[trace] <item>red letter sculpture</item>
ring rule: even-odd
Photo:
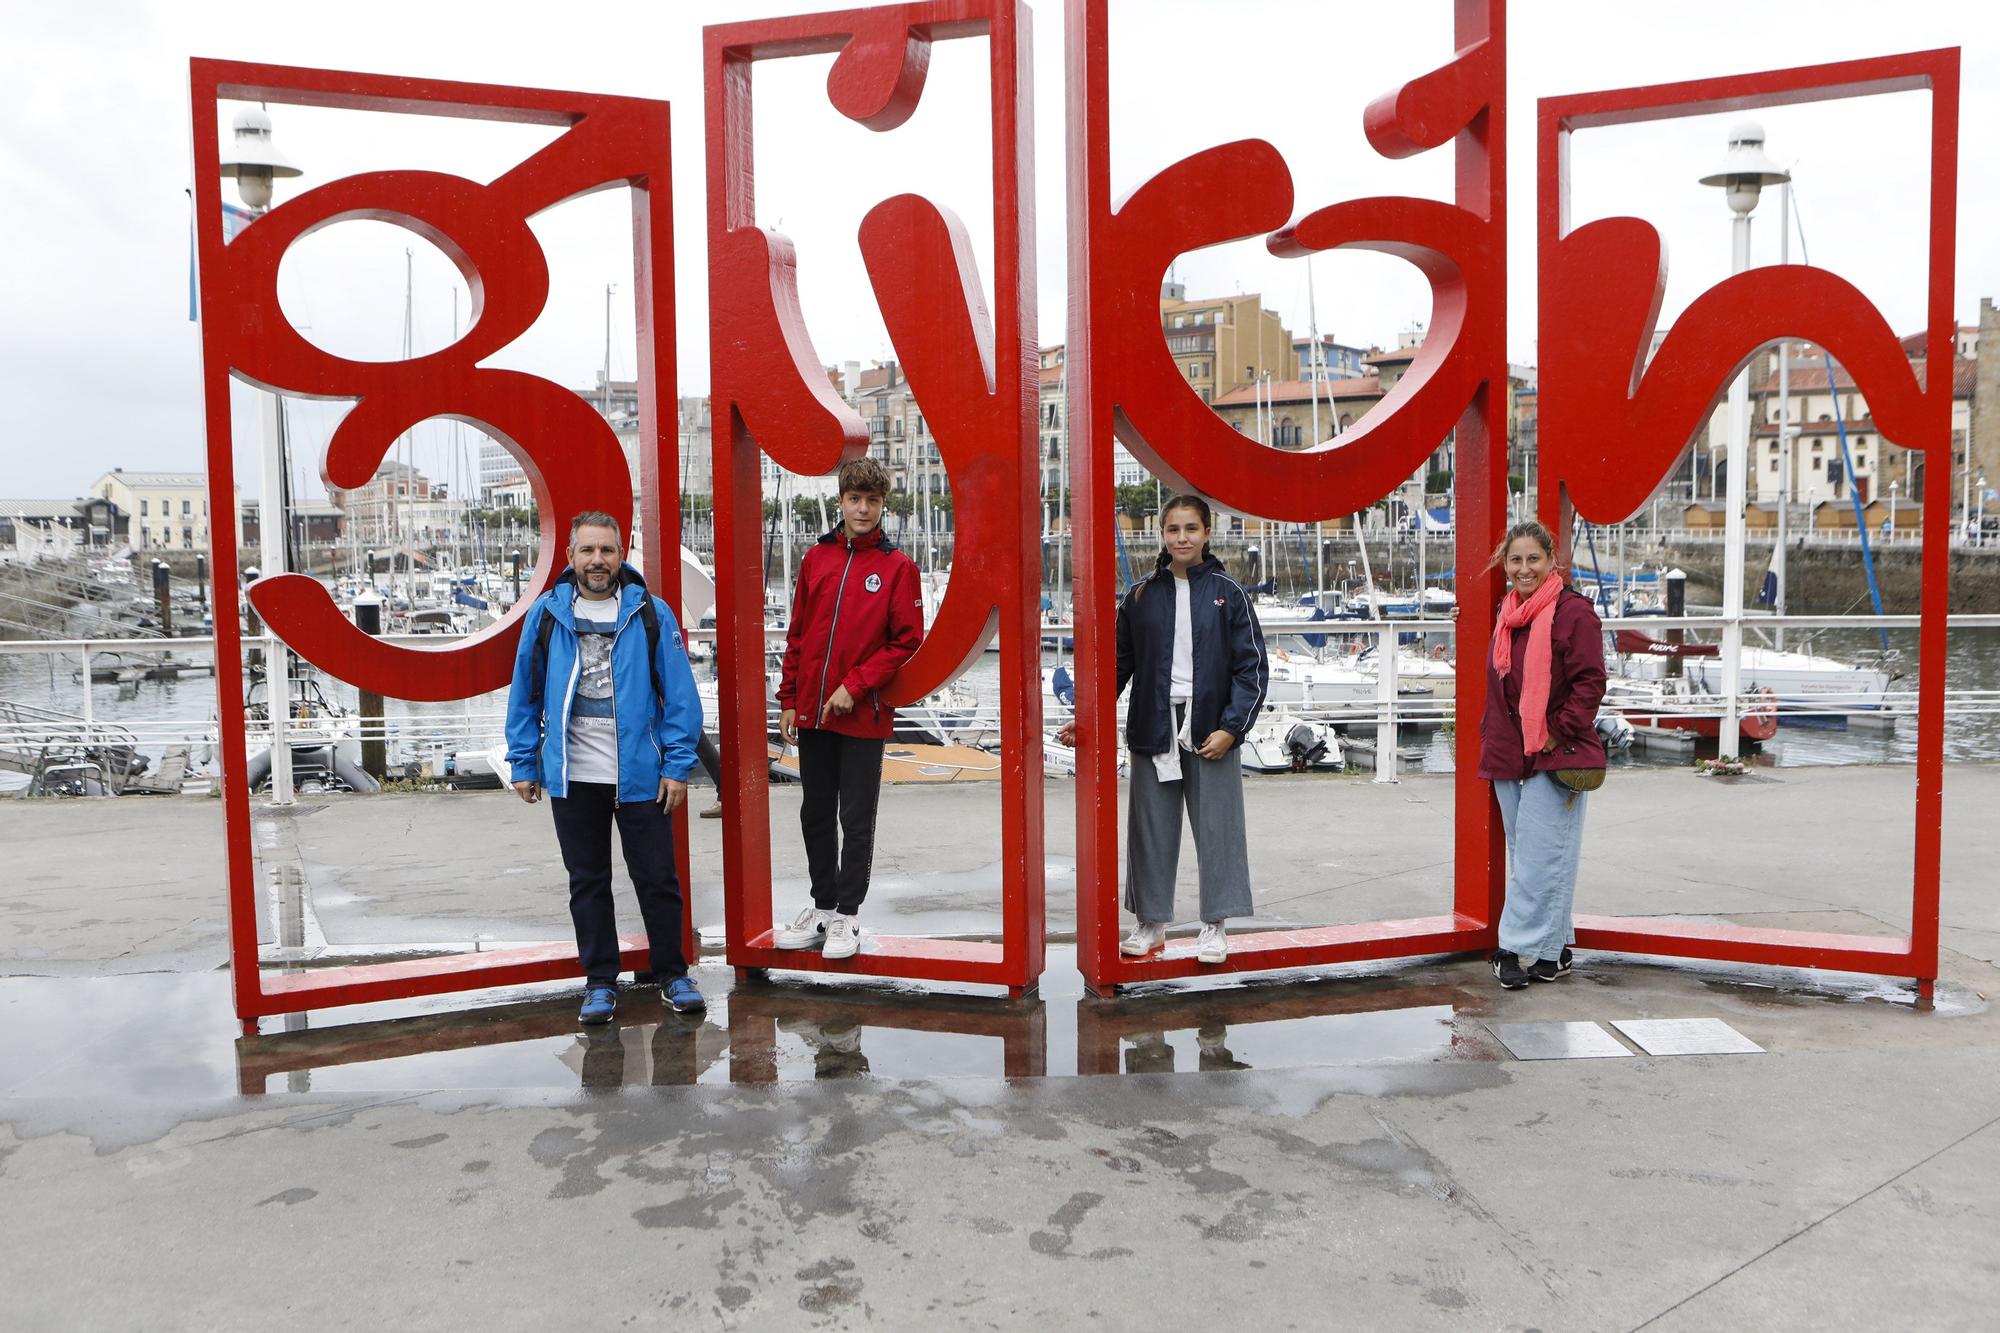
[[[1379,154],[1402,157],[1453,144],[1457,163],[1455,204],[1408,198],[1363,198],[1320,208],[1293,223],[1291,175],[1274,148],[1260,141],[1237,142],[1198,153],[1160,172],[1114,210],[1109,193],[1108,35],[1104,0],[1071,0],[1069,8],[1072,326],[1067,357],[1079,536],[1077,602],[1079,680],[1078,949],[1086,981],[1100,992],[1127,981],[1191,975],[1197,966],[1187,950],[1135,962],[1117,954],[1117,822],[1110,532],[1112,432],[1154,472],[1238,512],[1293,522],[1330,518],[1363,509],[1402,484],[1455,429],[1461,662],[1481,662],[1498,586],[1474,578],[1504,519],[1505,433],[1492,428],[1505,394],[1504,24],[1499,0],[1459,0],[1454,59],[1371,104],[1363,126]],[[1335,445],[1285,453],[1255,445],[1220,420],[1178,374],[1163,337],[1157,296],[1168,265],[1182,252],[1258,234],[1280,256],[1346,247],[1390,253],[1412,262],[1431,283],[1435,311],[1429,336],[1411,368],[1379,406]],[[1234,936],[1227,969],[1249,970],[1484,947],[1492,935],[1499,894],[1498,828],[1485,787],[1466,764],[1458,774],[1457,868],[1453,911],[1434,917]],[[1479,716],[1485,673],[1466,670],[1456,683],[1460,718]]]
[[[369,481],[399,434],[427,418],[459,418],[503,442],[526,470],[543,519],[535,580],[506,618],[462,642],[435,649],[390,645],[357,630],[318,582],[300,573],[260,578],[249,597],[270,628],[307,661],[362,689],[408,700],[453,700],[504,688],[510,679],[520,616],[561,570],[566,516],[587,508],[608,511],[632,532],[630,476],[617,440],[600,413],[573,392],[537,376],[479,365],[532,326],[547,299],[550,273],[528,219],[568,199],[617,184],[633,186],[641,400],[648,580],[675,604],[679,581],[662,578],[677,543],[673,426],[663,423],[658,405],[674,402],[668,108],[660,102],[197,60],[191,66],[200,289],[211,512],[228,515],[235,509],[229,391],[231,376],[279,394],[355,401],[330,441],[321,474],[330,485],[355,488]],[[430,171],[388,171],[348,177],[308,190],[256,219],[230,243],[220,233],[217,98],[500,120],[563,127],[564,134],[488,184]],[[376,363],[339,358],[308,343],[280,310],[276,275],[290,245],[318,228],[357,217],[399,224],[434,243],[453,260],[473,294],[471,325],[451,347],[407,361]],[[571,944],[364,968],[317,970],[264,979],[258,973],[241,680],[239,627],[233,614],[216,615],[218,703],[228,831],[233,966],[240,1017],[570,975],[578,969]],[[237,568],[233,525],[213,525],[219,582]]]
[[[737,966],[819,969],[1004,985],[1017,995],[1039,977],[1043,957],[1043,844],[1034,414],[1036,398],[1031,129],[1024,107],[1032,85],[1026,11],[1009,0],[940,1],[713,27],[706,33],[712,378],[725,791],[724,864],[729,959]],[[827,83],[829,100],[843,115],[877,132],[903,124],[922,95],[932,42],[980,35],[989,40],[996,314],[989,318],[964,230],[952,215],[919,195],[900,195],[873,206],[860,227],[859,244],[883,318],[951,479],[958,559],[925,644],[896,677],[888,702],[905,704],[929,694],[964,670],[998,630],[1001,656],[1003,944],[870,936],[853,961],[830,964],[814,953],[773,951],[763,656],[760,449],[794,473],[824,473],[867,449],[864,422],[833,391],[803,324],[791,243],[755,225],[750,72],[758,60],[838,52]]]
[[[1886,321],[1852,285],[1824,270],[1801,265],[1767,266],[1733,276],[1696,298],[1648,362],[1666,276],[1660,238],[1642,219],[1610,218],[1568,230],[1568,138],[1575,130],[1923,88],[1931,92],[1928,347],[1950,348],[1957,330],[1952,308],[1957,182],[1958,58],[1951,50],[1690,82],[1545,99],[1540,105],[1540,510],[1597,522],[1618,523],[1637,511],[1676,464],[1730,382],[1757,352],[1786,338],[1815,342],[1852,374],[1885,440],[1950,461],[1952,375],[1932,373],[1920,384]],[[1578,942],[1585,947],[1914,977],[1927,994],[1937,965],[1950,486],[1930,485],[1924,501],[1912,933],[1901,939],[1702,923],[1578,916]]]

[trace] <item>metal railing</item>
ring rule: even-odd
[[[1454,699],[1405,696],[1404,635],[1456,636],[1456,622],[1444,616],[1373,620],[1315,620],[1269,617],[1260,620],[1265,634],[1356,641],[1362,646],[1346,653],[1329,644],[1313,662],[1332,665],[1347,661],[1375,677],[1372,696],[1272,705],[1287,715],[1344,727],[1374,727],[1376,781],[1397,780],[1397,731],[1404,725],[1441,724],[1455,719]],[[0,748],[17,755],[67,746],[79,754],[106,747],[215,746],[219,729],[214,718],[97,721],[91,689],[83,687],[81,712],[73,716],[28,705],[0,703]],[[505,707],[497,706],[353,721],[355,739],[384,739],[418,749],[497,744],[504,735]],[[0,655],[72,657],[78,681],[89,680],[94,659],[101,654],[185,655],[213,670],[214,640],[208,636],[168,640],[94,639],[0,641]],[[1863,708],[1877,715],[1908,716],[1917,708],[1916,689],[1891,689],[1880,693],[1819,696],[1809,703],[1781,701],[1774,708],[1781,717],[1846,717]],[[1741,622],[1748,629],[1917,629],[1922,621],[1918,615],[1746,615]],[[991,740],[1000,730],[1001,708],[937,696],[926,701],[957,736],[967,741]],[[1606,617],[1605,630],[1720,630],[1724,617],[1707,615]],[[1945,696],[1945,716],[1955,719],[2000,714],[2000,690],[1954,689]],[[1947,617],[1948,630],[2000,629],[2000,615],[1956,614]],[[444,648],[465,635],[381,635],[386,643]],[[282,720],[247,726],[246,741],[270,746],[288,725]],[[1075,709],[1045,696],[1044,725],[1051,730],[1075,716]],[[1037,628],[1046,645],[1074,638],[1074,624],[1050,620]],[[1736,712],[1773,706],[1762,694],[1744,689],[1735,700]],[[1702,690],[1699,702],[1728,716],[1728,700],[1716,690]],[[713,643],[715,630],[686,630],[690,642]],[[766,626],[766,644],[784,639],[785,629]],[[270,641],[245,637],[250,648]],[[1113,707],[1122,720],[1123,702]]]

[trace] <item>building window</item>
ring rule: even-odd
[[[145,498],[141,498],[139,509],[140,515],[144,517],[149,515],[149,501]]]
[[[1779,470],[1778,460],[1775,457],[1769,460],[1767,471],[1775,473]]]
[[[182,527],[183,546],[187,549],[191,549],[193,545],[193,531],[191,527]]]

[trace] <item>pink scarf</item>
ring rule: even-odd
[[[1552,627],[1554,608],[1565,584],[1560,575],[1552,572],[1524,603],[1511,587],[1503,598],[1495,631],[1492,659],[1494,667],[1503,679],[1512,668],[1513,631],[1528,625],[1529,633],[1519,709],[1526,755],[1539,753],[1548,740],[1547,713],[1552,674]]]

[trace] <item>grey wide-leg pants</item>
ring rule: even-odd
[[[1151,755],[1134,753],[1131,758],[1128,805],[1128,853],[1124,902],[1142,924],[1174,921],[1174,897],[1184,808],[1192,827],[1198,863],[1201,920],[1215,922],[1252,913],[1240,756],[1233,749],[1218,760],[1208,760],[1184,749],[1180,755],[1183,778],[1177,782],[1160,782]]]

